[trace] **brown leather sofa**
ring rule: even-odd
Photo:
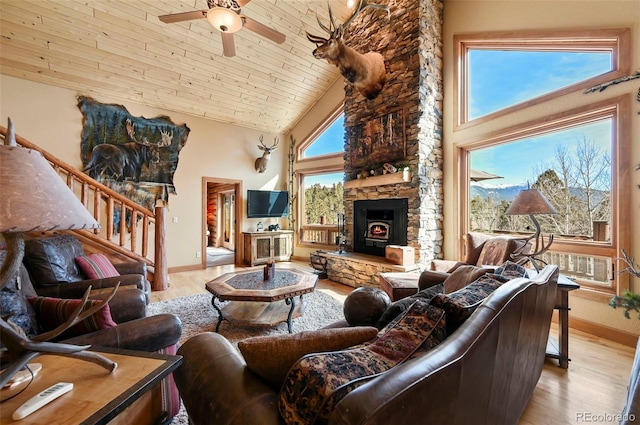
[[[329,424],[488,424],[517,424],[541,375],[556,292],[558,270],[556,266],[546,266],[536,279],[516,278],[502,285],[489,295],[466,321],[437,346],[378,375],[344,396],[330,413]],[[209,424],[236,425],[252,423],[269,424],[284,424],[278,408],[279,393],[249,369],[243,357],[234,346],[218,333],[204,333],[190,339],[178,350],[184,359],[183,365],[175,372],[175,377],[192,424],[199,425]]]
[[[172,314],[162,314],[151,316],[146,316],[147,303],[145,294],[137,288],[124,289],[120,288],[115,296],[109,303],[110,314],[117,326],[68,337],[57,338],[56,342],[71,344],[152,352],[160,352],[166,354],[175,354],[182,331],[182,324],[179,318]],[[0,291],[0,313],[4,319],[20,327],[28,337],[38,334],[42,325],[26,297],[38,297],[25,267],[21,266],[18,275]],[[179,394],[171,375],[162,382],[162,410],[166,419],[175,416],[179,410],[180,405]],[[0,249],[0,267],[4,261],[6,251]],[[104,298],[108,295],[99,295],[90,299]]]
[[[145,263],[134,261],[112,264],[121,276],[98,279],[88,279],[74,261],[76,257],[86,255],[79,240],[71,234],[64,233],[43,237],[30,239],[25,242],[25,254],[23,262],[29,273],[35,289],[38,295],[61,298],[81,298],[89,285],[94,290],[113,288],[119,282],[122,289],[132,286],[143,292],[147,305],[150,300],[151,285],[146,278],[147,268]]]

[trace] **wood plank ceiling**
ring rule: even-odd
[[[328,23],[327,4],[325,0],[253,0],[242,9],[242,13],[285,34],[286,42],[279,45],[243,28],[235,34],[236,57],[223,57],[220,33],[204,19],[168,24],[159,21],[158,15],[208,9],[204,0],[0,0],[0,72],[10,76],[74,90],[79,94],[91,96],[100,101],[103,96],[118,99],[125,107],[131,101],[167,110],[274,133],[287,133],[339,76],[337,68],[313,57],[311,52],[315,46],[306,39],[305,31],[323,35],[316,21],[316,10],[323,22]],[[349,14],[344,0],[332,0],[333,13],[340,19]]]

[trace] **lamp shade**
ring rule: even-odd
[[[234,33],[241,29],[243,25],[241,16],[232,10],[224,7],[214,7],[207,12],[207,19],[211,25],[220,31],[226,33]]]
[[[542,194],[539,190],[534,188],[534,189],[521,190],[504,214],[509,215],[520,215],[543,214],[558,214],[555,209]]]
[[[41,231],[100,228],[100,226],[51,166],[40,152],[18,146],[0,145],[0,232],[18,232]]]

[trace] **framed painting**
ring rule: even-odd
[[[386,163],[392,163],[404,160],[406,156],[405,123],[404,108],[399,108],[388,113],[346,128],[348,151],[348,162],[352,170],[363,170]]]

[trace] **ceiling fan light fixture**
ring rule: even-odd
[[[242,19],[239,14],[229,9],[222,7],[214,7],[207,12],[207,19],[210,24],[221,32],[228,33],[235,33],[243,27]]]

